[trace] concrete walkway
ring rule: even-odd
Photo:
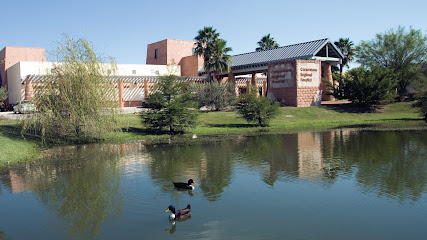
[[[28,115],[26,114],[14,114],[13,111],[10,111],[6,112],[0,112],[0,117],[2,117],[12,119],[21,119]],[[140,112],[143,111],[143,108],[139,107],[126,107],[122,108],[122,114],[135,114]]]

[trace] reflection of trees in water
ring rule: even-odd
[[[105,218],[111,215],[120,215],[122,200],[119,194],[120,174],[116,166],[119,155],[119,150],[117,146],[107,145],[93,145],[91,146],[80,146],[63,148],[53,156],[51,156],[35,165],[31,165],[16,173],[18,175],[27,182],[31,182],[31,191],[37,195],[42,203],[46,205],[53,215],[59,216],[69,222],[71,234],[79,238],[90,238],[90,236],[99,232],[101,224]]]
[[[241,157],[239,158],[251,169],[260,171],[264,182],[271,186],[284,174],[297,176],[298,168],[298,158],[297,135],[293,134],[287,135],[271,135],[252,137],[240,142],[236,145],[236,149],[240,150]]]
[[[6,234],[2,231],[0,231],[0,240],[4,240],[8,239]]]
[[[352,132],[348,130],[342,131],[344,130],[338,130],[334,131],[330,131],[322,132],[322,146],[323,164],[324,172],[325,176],[332,180],[332,179],[336,179],[339,175],[340,171],[344,170],[349,171],[350,169],[344,160],[345,158],[343,156],[347,150],[345,142],[349,140],[347,139]]]
[[[153,180],[154,180],[162,184],[168,184],[172,186],[172,181],[184,181],[186,182],[195,175],[198,175],[198,169],[200,166],[200,159],[202,155],[202,152],[199,145],[148,145],[146,148],[151,158],[150,165],[150,169]]]
[[[234,151],[236,151],[235,147],[228,141],[223,141],[217,142],[204,147],[204,156],[202,160],[201,177],[201,185],[200,187],[203,191],[205,195],[210,201],[214,201],[219,199],[220,195],[229,184],[231,180],[231,176],[233,172],[232,164],[235,156]]]
[[[231,148],[222,142],[216,142],[209,145],[203,145],[199,144],[182,146],[183,145],[159,145],[147,146],[147,150],[150,154],[152,160],[150,164],[151,177],[163,184],[170,186],[172,181],[186,181],[190,178],[196,179],[205,196],[210,200],[216,200],[220,195],[225,187],[228,186],[232,170],[231,168],[232,156],[227,148]]]
[[[350,133],[346,142],[339,139],[335,139],[332,157],[338,159],[344,159],[340,169],[343,171],[352,171],[352,166],[357,166],[357,171],[356,176],[360,185],[370,191],[377,191],[379,195],[383,195],[395,197],[402,201],[409,199],[416,200],[425,192],[427,180],[427,161],[424,160],[427,158],[427,135],[425,131],[362,131]]]

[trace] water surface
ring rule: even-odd
[[[92,145],[76,146],[57,149],[41,161],[2,170],[0,174],[0,239],[253,239],[426,239],[427,232],[427,131],[365,131],[342,129],[337,131],[280,135],[270,135],[244,138],[240,137],[201,144],[196,141],[189,145],[146,145],[139,143],[115,145]],[[171,223],[165,210],[172,203],[177,209],[192,204],[192,217],[182,222]],[[193,191],[180,191],[173,188],[172,181],[187,181],[190,177],[198,184]]]

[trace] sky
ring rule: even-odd
[[[33,47],[46,48],[47,61],[53,61],[51,57],[57,43],[66,34],[74,38],[85,38],[93,44],[97,52],[114,57],[119,64],[145,64],[148,44],[166,39],[193,40],[199,30],[206,26],[212,26],[233,50],[232,55],[255,51],[259,40],[268,33],[282,46],[326,38],[336,41],[340,38],[348,38],[357,45],[363,40],[373,40],[375,35],[401,26],[414,28],[427,34],[427,0],[386,1],[380,0],[343,1],[295,0],[291,1],[283,0],[236,0],[196,1],[176,0],[72,0],[0,0],[1,12],[0,49],[6,46]]]

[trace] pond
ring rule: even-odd
[[[207,142],[196,139],[189,144],[152,144],[134,143],[114,145],[108,144],[74,146],[57,149],[40,161],[0,170],[0,239],[254,239],[426,239],[427,232],[427,131],[385,131],[345,129],[324,132],[305,132],[283,135],[265,135],[253,137],[236,137]],[[164,210],[171,204],[180,209],[191,203],[192,215],[185,221],[170,222]],[[191,177],[196,183],[194,190],[176,190],[171,181],[187,181]]]

